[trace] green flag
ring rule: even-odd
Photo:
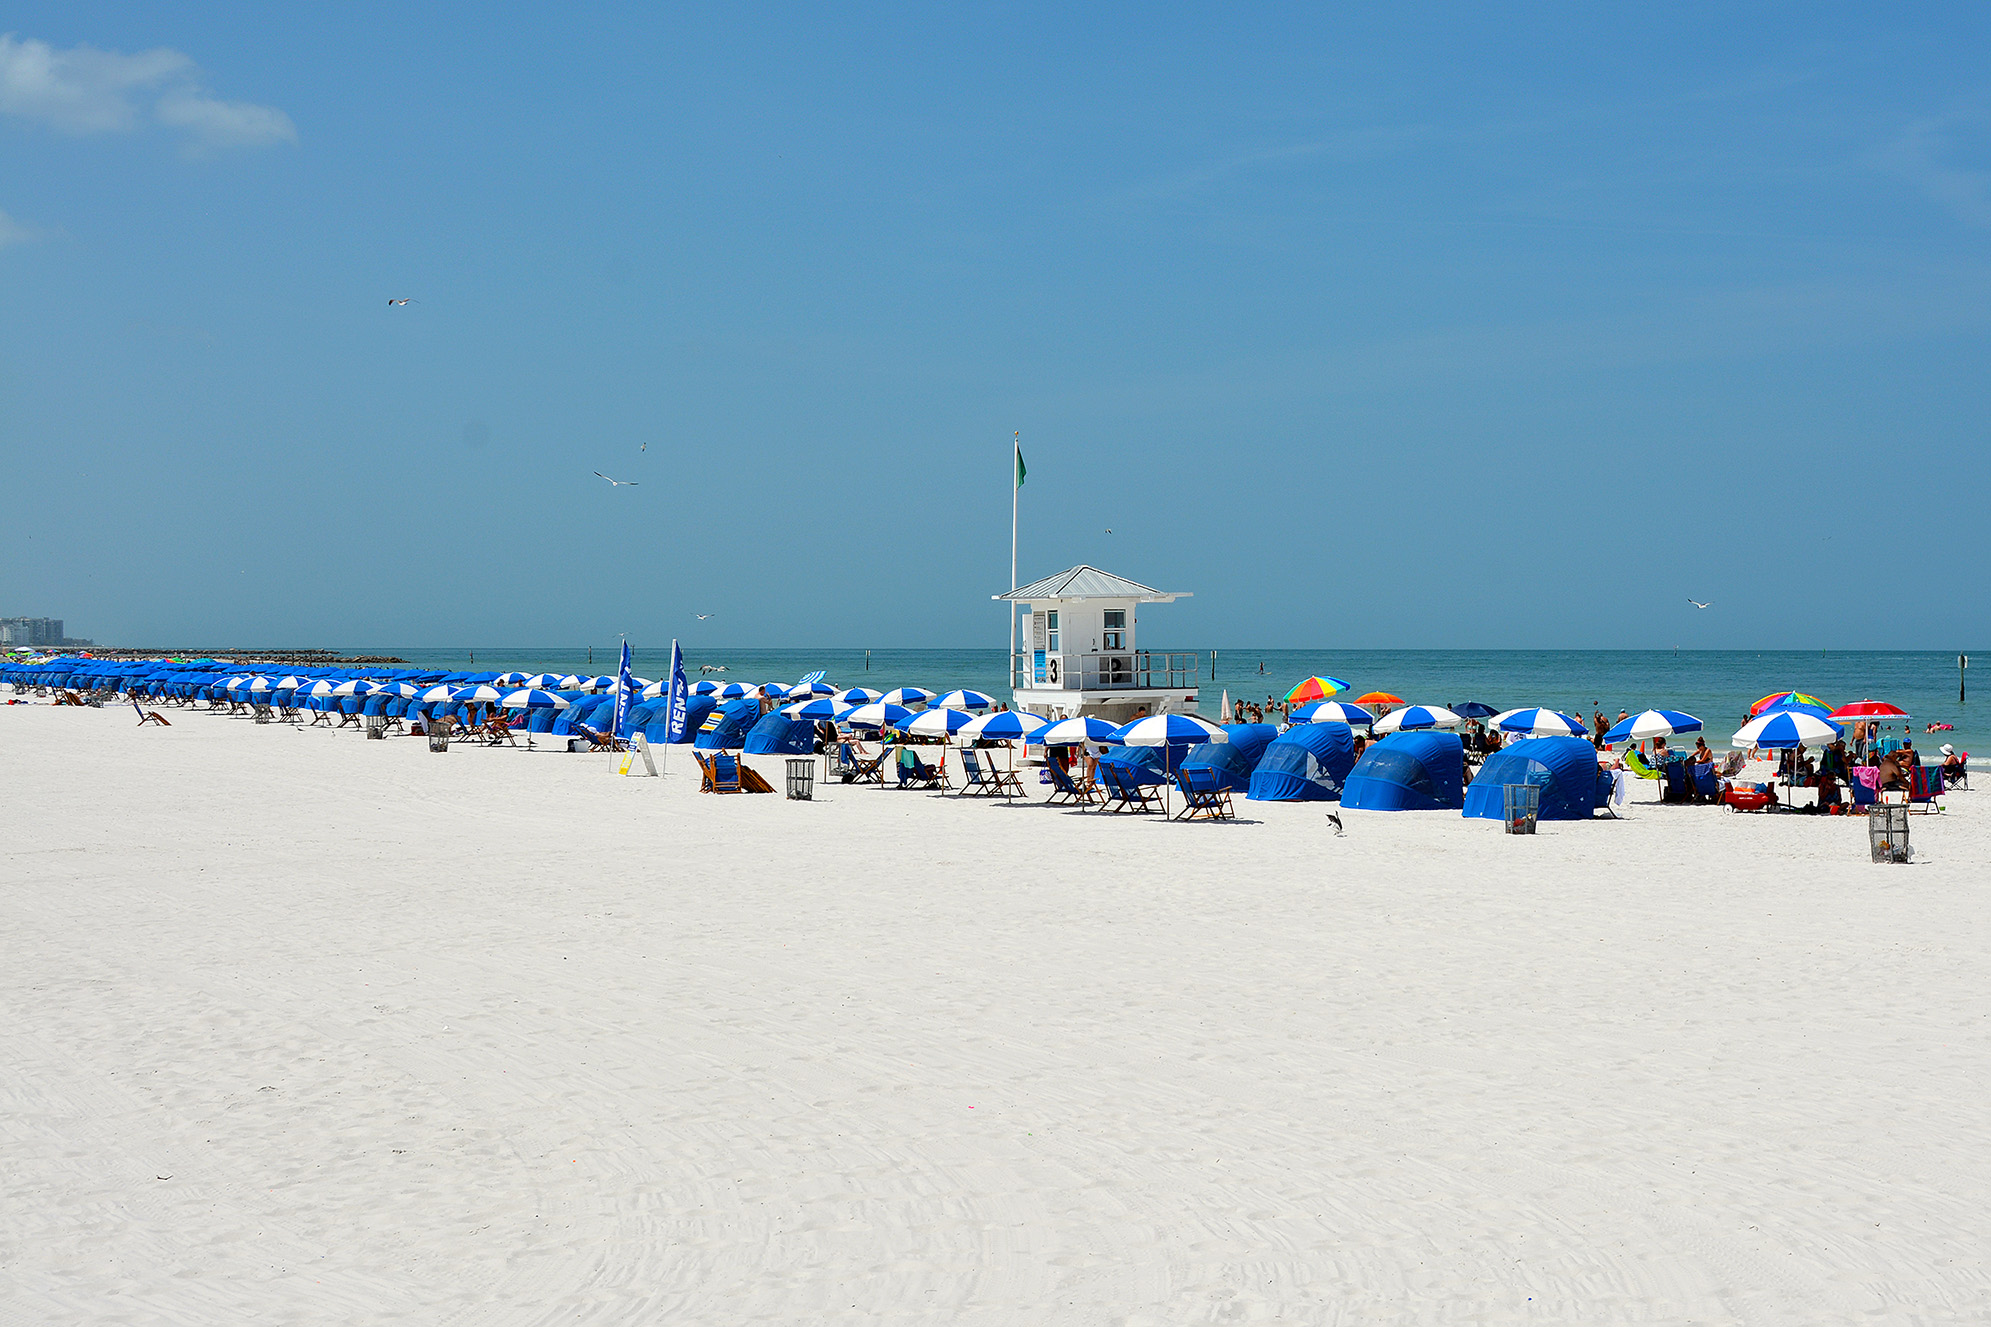
[[[1020,452],[1020,445],[1015,451],[1015,485],[1018,489],[1023,485],[1027,471],[1025,464]]]

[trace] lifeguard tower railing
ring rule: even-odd
[[[1019,650],[1012,658],[1013,685],[1084,691],[1143,690],[1180,690],[1196,686],[1202,659],[1208,657],[1208,651],[1132,651],[1053,656],[1040,671],[1035,654]],[[1061,664],[1057,678],[1050,677],[1050,662]]]

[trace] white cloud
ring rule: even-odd
[[[0,210],[0,248],[31,241],[40,237],[37,232],[17,222],[4,212]]]
[[[148,118],[184,133],[191,147],[258,146],[297,139],[290,117],[274,108],[214,99],[200,83],[198,66],[183,53],[165,47],[130,55],[80,46],[61,51],[40,40],[0,34],[0,113],[37,121],[72,135],[131,131]]]
[[[259,146],[297,140],[295,128],[289,117],[279,109],[242,102],[224,102],[196,92],[178,91],[161,98],[155,112],[160,122],[187,131],[195,142],[208,147]]]
[[[1879,164],[1902,178],[1965,224],[1977,227],[1991,226],[1991,174],[1950,164],[1947,160],[1950,129],[1980,117],[1960,115],[1917,122],[1876,156]]]

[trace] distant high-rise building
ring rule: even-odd
[[[54,647],[61,646],[65,641],[64,621],[60,619],[25,617],[0,618],[0,645],[9,646]]]

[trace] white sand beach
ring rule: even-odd
[[[1915,822],[1912,866],[1872,865],[1862,822],[1641,804],[1630,821],[1545,825],[1530,839],[1452,814],[1349,814],[1336,838],[1320,804],[1237,804],[1242,824],[1193,825],[831,785],[813,802],[701,795],[686,751],[665,781],[613,777],[608,757],[381,742],[175,710],[172,727],[136,729],[130,710],[2,707],[0,1123],[0,1323],[946,1323],[950,1324],[1435,1323],[1911,1324],[1991,1322],[1991,835],[1970,792]]]

